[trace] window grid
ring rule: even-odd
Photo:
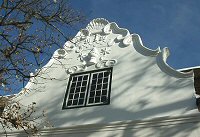
[[[88,84],[89,79],[89,75],[87,74],[83,75],[78,75],[74,76],[70,82],[69,94],[68,94],[66,102],[67,102],[67,107],[84,106],[85,102],[86,92]]]
[[[92,73],[91,76],[90,85],[88,95],[87,105],[102,104],[106,103],[106,102],[108,98],[109,88],[108,90],[110,81],[109,77],[110,78],[108,73],[110,72],[106,71],[102,71],[100,72]]]
[[[63,106],[63,108],[74,108],[86,106],[101,105],[105,104],[109,104],[110,100],[110,92],[111,84],[112,72],[112,68],[106,68],[106,69],[95,71],[87,72],[80,74],[73,74],[71,75],[69,80],[68,87],[65,98]]]

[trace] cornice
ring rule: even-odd
[[[181,116],[172,116],[162,117],[145,120],[139,120],[121,121],[104,124],[94,124],[80,125],[67,127],[63,127],[51,128],[41,129],[39,133],[42,136],[47,136],[51,134],[51,135],[74,134],[88,133],[95,132],[118,131],[116,130],[134,129],[138,130],[146,128],[155,127],[159,127],[172,126],[170,125],[176,126],[176,125],[180,126],[181,124],[198,123],[200,122],[200,118],[199,114],[187,114],[189,115]],[[14,131],[12,132],[7,132],[8,137],[9,136],[21,134],[19,135],[25,135],[27,134],[23,132],[25,131]],[[5,135],[4,133],[0,133],[1,136]]]

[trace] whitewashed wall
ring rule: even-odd
[[[137,34],[130,35],[128,30],[120,28],[114,23],[110,23],[104,19],[95,19],[85,29],[81,30],[73,40],[65,44],[64,49],[57,50],[48,64],[44,68],[39,71],[40,75],[36,79],[32,79],[25,88],[31,90],[26,93],[23,89],[19,94],[17,100],[24,104],[29,104],[36,101],[38,107],[41,111],[45,109],[49,119],[54,126],[55,130],[42,131],[44,135],[59,136],[52,133],[57,133],[61,136],[68,134],[74,136],[124,136],[194,136],[199,132],[198,113],[195,104],[193,81],[192,73],[182,73],[174,70],[166,64],[166,58],[168,54],[168,49],[160,50],[161,49],[153,50],[144,47],[140,38]],[[62,107],[70,73],[75,73],[85,71],[93,70],[112,66],[113,66],[113,72],[111,94],[111,101],[109,105],[67,109],[62,110]],[[86,56],[94,47],[99,51],[96,63],[92,65],[88,64],[89,60],[83,58],[84,54]],[[108,64],[100,63],[100,59],[110,61]],[[120,124],[114,124],[119,122],[123,122]],[[90,130],[92,126],[95,130]],[[35,82],[39,84],[31,83]]]

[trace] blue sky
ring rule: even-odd
[[[169,47],[171,55],[168,59],[168,64],[174,68],[177,69],[192,67],[196,66],[200,66],[200,7],[200,0],[69,0],[69,2],[72,7],[86,15],[87,19],[86,23],[82,25],[77,27],[73,30],[68,30],[63,28],[64,32],[71,34],[74,36],[81,28],[86,26],[92,19],[97,18],[105,18],[111,22],[115,22],[121,27],[126,28],[132,33],[136,33],[140,35],[143,41],[144,45],[150,48],[155,49],[159,46],[162,48]],[[60,43],[64,44],[65,40]]]
[[[88,22],[93,19],[101,17],[106,19],[112,22],[116,22],[120,27],[126,28],[132,33],[138,33],[142,38],[144,45],[151,48],[155,49],[159,46],[162,48],[169,47],[171,55],[168,59],[168,64],[173,67],[177,69],[198,66],[200,66],[200,27],[200,0],[71,0],[70,2],[71,6],[82,12],[87,15]]]

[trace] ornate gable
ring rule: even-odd
[[[76,53],[78,55],[74,57],[80,61],[75,65],[70,67],[67,71],[70,73],[86,70],[89,66],[93,65],[97,68],[109,67],[117,64],[117,59],[113,58],[110,58],[109,54],[112,52],[112,46],[119,46],[120,48],[124,48],[128,46],[133,46],[136,51],[144,56],[155,57],[158,67],[164,72],[171,76],[179,78],[185,78],[193,76],[193,71],[187,72],[181,72],[174,69],[167,64],[167,58],[169,55],[169,49],[165,47],[162,51],[159,46],[156,50],[153,50],[144,46],[140,37],[138,34],[130,34],[128,30],[123,28],[119,28],[117,24],[113,22],[110,23],[106,20],[102,18],[98,18],[93,20],[89,23],[85,29],[80,30],[76,36],[70,41],[67,41],[62,49],[58,49],[55,53],[53,57],[60,60],[65,59],[71,57],[68,55]]]

